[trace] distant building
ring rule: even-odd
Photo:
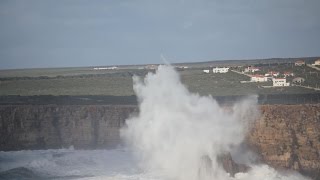
[[[295,66],[301,66],[305,65],[305,61],[301,60],[299,60],[295,62]]]
[[[273,78],[273,86],[278,87],[285,86],[289,86],[290,84],[291,83],[287,83],[285,78]]]
[[[320,59],[316,60],[314,64],[311,65],[316,65],[320,66]]]
[[[268,77],[266,77],[262,75],[252,75],[251,78],[251,82],[264,82],[268,81]]]
[[[114,70],[119,68],[115,66],[111,67],[98,67],[92,68],[95,70]]]
[[[203,70],[204,73],[210,73],[210,70]]]
[[[175,68],[182,69],[188,69],[190,67],[186,66],[175,66]]]
[[[173,66],[177,69],[176,70],[180,71],[184,71],[184,70],[188,69],[188,66]]]
[[[213,73],[227,73],[229,70],[230,69],[225,67],[219,68],[220,67],[216,67],[214,68],[213,69]]]
[[[256,67],[254,67],[248,66],[250,67],[245,68],[244,72],[250,72],[254,73],[255,72],[260,71],[260,68]]]
[[[158,68],[158,65],[154,65],[153,64],[145,66],[145,69],[148,69],[153,70]]]
[[[284,77],[287,77],[294,76],[294,73],[286,71],[286,72],[283,73]]]
[[[297,77],[293,79],[292,82],[293,83],[298,84],[296,83],[300,83],[300,84],[304,82],[305,80],[305,79],[301,77]]]
[[[269,72],[265,74],[265,76],[269,76],[278,77],[280,73],[276,71],[269,71]]]

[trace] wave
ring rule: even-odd
[[[131,156],[131,152],[125,149],[103,150],[85,150],[63,149],[57,150],[44,150],[22,151],[0,152],[0,179],[78,179],[100,177],[105,177],[128,176],[139,174],[139,168],[137,168],[135,159]]]

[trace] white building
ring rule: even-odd
[[[301,60],[299,60],[295,62],[295,66],[301,66],[305,65],[305,61]]]
[[[151,65],[147,65],[146,64],[145,69],[154,70],[158,68],[158,65],[150,64]]]
[[[294,76],[294,73],[290,72],[285,72],[284,71],[283,76],[286,77]]]
[[[268,77],[264,77],[263,75],[252,75],[251,78],[251,82],[266,82],[268,79]]]
[[[98,67],[92,68],[95,70],[114,70],[119,68],[115,66],[111,67]]]
[[[210,70],[203,70],[204,73],[210,73]]]
[[[290,84],[291,83],[287,83],[285,78],[273,78],[273,86],[278,87],[285,86],[289,86]]]
[[[248,67],[246,68],[245,68],[244,72],[250,72],[254,73],[255,72],[260,71],[260,69],[256,67]]]
[[[229,70],[230,69],[225,67],[219,68],[220,67],[216,67],[214,68],[213,69],[213,73],[227,73]]]
[[[174,66],[175,68],[182,69],[188,69],[190,67],[186,66]]]
[[[320,59],[316,60],[314,64],[311,65],[315,65],[320,66]]]
[[[280,73],[276,71],[270,71],[264,75],[267,76],[272,76],[276,77],[280,75]]]
[[[293,79],[292,82],[293,83],[300,83],[300,84],[304,82],[305,80],[305,79],[301,77],[297,77]]]

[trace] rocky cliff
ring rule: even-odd
[[[119,127],[123,126],[125,120],[129,115],[131,113],[137,110],[137,106],[125,105],[39,105],[15,105],[7,106],[0,106],[0,150],[42,149],[68,147],[72,145],[76,148],[88,148],[111,147],[119,142]]]
[[[248,137],[248,142],[261,156],[261,160],[274,167],[297,170],[303,174],[306,174],[314,178],[320,179],[320,104],[313,105],[265,105],[261,106],[261,115],[260,119],[256,121],[252,130]]]
[[[119,128],[123,126],[126,118],[132,113],[138,111],[137,106],[133,105],[0,105],[0,150],[42,149],[68,147],[72,145],[76,148],[91,148],[112,147],[119,142]],[[307,104],[303,105],[260,105],[261,117],[253,124],[253,128],[247,137],[247,144],[261,156],[260,159],[271,166],[279,168],[286,168],[292,169],[316,178],[320,176],[320,104]]]

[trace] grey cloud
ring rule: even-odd
[[[231,59],[279,57],[317,56],[320,48],[320,10],[320,1],[316,0],[303,1],[299,0],[260,0],[229,1],[213,0],[123,0],[119,1],[115,0],[102,1],[94,0],[72,0],[64,1],[32,0],[28,1],[18,0],[0,1],[0,68],[14,68],[56,66],[78,66],[116,64],[161,63],[160,54],[164,53],[170,59],[181,62],[220,59]]]

